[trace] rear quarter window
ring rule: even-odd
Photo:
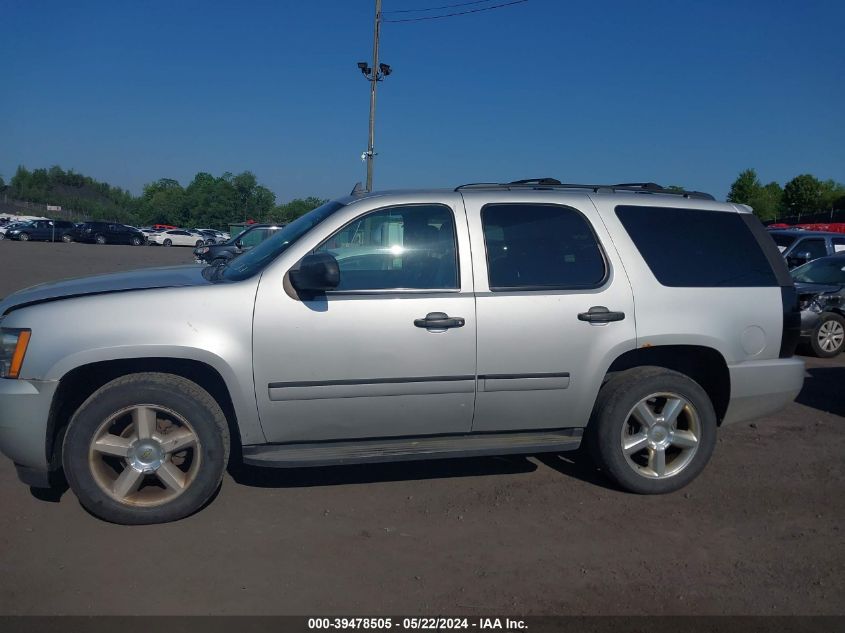
[[[616,214],[658,282],[668,287],[762,287],[778,285],[772,268],[756,240],[738,213],[730,212],[666,207],[631,206],[616,206]]]

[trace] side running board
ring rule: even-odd
[[[488,455],[529,454],[572,451],[579,449],[583,431],[582,427],[525,433],[495,433],[356,440],[336,442],[298,443],[243,446],[243,461],[250,465],[268,467],[305,467],[365,463],[453,458]]]

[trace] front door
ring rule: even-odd
[[[590,199],[583,196],[572,200],[572,204],[561,204],[559,195],[544,203],[526,202],[516,192],[500,194],[496,202],[467,192],[466,207],[471,232],[477,299],[478,339],[478,390],[473,431],[497,431],[581,427],[587,424],[608,360],[635,346],[635,323],[632,289],[607,233]]]
[[[342,228],[303,238],[312,240],[307,249],[332,253],[340,267],[340,286],[322,296],[300,299],[283,289],[284,270],[274,267],[263,274],[257,293],[254,320],[254,372],[257,401],[263,430],[269,442],[309,441],[463,433],[471,430],[475,392],[476,321],[466,220],[459,196],[446,195],[438,203],[398,205],[378,209],[377,198],[359,203],[339,212]]]

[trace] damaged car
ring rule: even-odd
[[[845,253],[811,261],[791,271],[799,298],[801,313],[801,332],[802,342],[818,357],[833,357],[842,352],[845,345]]]

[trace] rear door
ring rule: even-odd
[[[564,199],[533,192],[528,199],[517,192],[497,193],[495,198],[469,192],[464,195],[470,228],[477,300],[478,386],[473,432],[578,427],[586,425],[609,360],[635,346],[634,304],[630,284],[598,213],[587,195]]]

